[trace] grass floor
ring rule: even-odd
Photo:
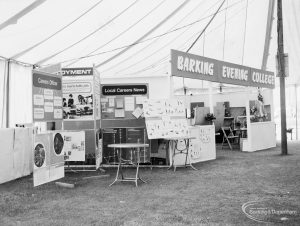
[[[99,172],[66,173],[66,177],[62,181],[76,184],[74,189],[63,188],[57,186],[53,182],[33,188],[32,175],[0,185],[0,225],[111,225],[258,225],[262,224],[248,218],[242,211],[242,205],[249,201],[260,201],[265,200],[284,205],[285,209],[297,211],[297,215],[283,221],[283,225],[300,225],[300,142],[289,142],[289,156],[280,156],[280,146],[267,150],[253,153],[225,150],[217,150],[217,160],[195,164],[199,171],[188,168],[178,168],[176,172],[162,168],[141,168],[140,176],[149,182],[136,188],[134,183],[117,183],[110,187],[108,186],[114,179],[116,168],[107,169],[105,173],[111,176],[95,179],[82,179],[83,177],[104,174]],[[126,175],[133,175],[135,170],[128,167],[125,171]]]

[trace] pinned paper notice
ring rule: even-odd
[[[54,118],[57,119],[62,119],[63,118],[62,115],[62,109],[54,109]]]
[[[148,99],[144,96],[137,96],[136,99],[136,104],[143,104],[145,99]]]
[[[108,102],[108,98],[101,98],[101,102],[106,103]]]
[[[116,101],[116,108],[124,108],[123,99],[117,98]]]
[[[62,106],[62,98],[57,96],[54,96],[54,106]]]
[[[34,104],[35,105],[44,105],[44,99],[43,95],[35,94],[34,96],[33,94]]]
[[[115,109],[115,117],[118,118],[124,118],[125,117],[125,113],[124,109]]]
[[[125,97],[125,111],[134,111],[134,110],[135,105],[134,107],[135,100],[134,102],[134,97]]]
[[[141,117],[141,116],[143,113],[143,109],[142,109],[139,107],[138,107],[131,113],[137,118]]]
[[[53,112],[53,102],[45,102],[44,108],[45,110],[45,112]]]
[[[115,105],[114,98],[109,98],[109,107],[114,107]]]
[[[42,108],[34,108],[34,119],[43,119],[44,117],[44,109]]]
[[[44,99],[53,100],[53,90],[48,89],[44,89]]]

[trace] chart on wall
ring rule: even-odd
[[[157,119],[159,120],[146,120],[146,124],[148,137],[150,139],[155,139],[173,137],[177,137],[188,136],[189,134],[188,129],[188,125],[186,119],[181,119],[163,120]]]
[[[33,121],[49,121],[60,120],[63,118],[62,101],[62,80],[61,75],[56,75],[38,71],[33,71],[32,76],[33,85],[32,88],[33,113]]]
[[[148,137],[150,139],[154,139],[175,137],[179,137],[188,136],[189,134],[187,121],[185,117],[185,110],[184,101],[177,99],[166,99],[152,100],[146,99],[143,104],[144,111],[144,115],[146,119],[146,125]]]
[[[34,142],[33,151],[34,155],[33,157],[34,161],[33,172],[33,180],[34,186],[41,185],[64,177],[64,154],[63,150],[64,146],[64,139],[62,133],[55,131],[57,132],[52,132],[41,134],[36,134],[34,137]]]
[[[108,119],[137,119],[143,117],[143,103],[148,97],[148,84],[116,84],[112,85],[106,84],[101,86],[101,115],[103,120]]]
[[[83,131],[65,131],[61,133],[64,139],[64,145],[63,149],[64,157],[65,161],[85,161],[85,132]]]
[[[191,139],[189,145],[189,152],[190,158],[187,159],[188,163],[191,159],[191,163],[195,163],[205,161],[212,160],[216,158],[215,145],[215,135],[214,126],[210,125],[206,125],[208,126],[204,126],[198,127],[200,126],[189,127],[189,131],[191,136],[197,138],[195,139]],[[174,162],[175,164],[182,165],[185,163],[185,155],[176,155]],[[177,148],[180,149],[184,149],[185,147],[185,141],[183,140],[179,140],[177,144]],[[172,162],[172,154],[170,154],[170,162]],[[176,145],[173,143],[171,143],[171,145]],[[172,148],[169,150],[173,150]]]
[[[62,68],[63,75],[62,82],[63,104],[63,111],[64,119],[94,119],[94,109],[93,105],[94,99],[93,93],[95,84],[94,83],[93,68]]]
[[[156,117],[161,117],[166,116],[173,117],[171,116],[178,117],[185,117],[185,108],[184,103],[182,100],[176,99],[166,99],[154,100],[148,99],[143,102],[144,114],[145,118]]]

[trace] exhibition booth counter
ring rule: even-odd
[[[241,150],[243,151],[250,152],[267,149],[269,148],[276,147],[276,142],[275,123],[271,121],[267,121],[265,122],[256,122],[250,123],[249,127],[248,128],[248,138],[242,138],[241,141]]]
[[[33,170],[33,159],[32,150],[33,128],[7,128],[5,129],[0,129],[1,144],[0,159],[0,184],[31,174]]]
[[[215,130],[215,125],[196,125],[194,126],[190,126],[188,127],[190,139],[187,147],[187,139],[180,139],[176,142],[171,142],[169,146],[169,160],[171,164],[174,160],[174,165],[184,165],[186,160],[186,155],[173,155],[175,149],[179,150],[183,150],[188,148],[188,153],[187,164],[191,163],[195,163],[207,161],[216,159],[216,153]]]

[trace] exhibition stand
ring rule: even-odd
[[[192,96],[188,98],[184,97],[185,100],[188,99],[187,105],[199,105],[194,109],[198,114],[195,115],[194,123],[199,124],[204,124],[207,113],[214,113],[216,118],[216,132],[220,132],[219,128],[223,126],[229,126],[240,135],[240,150],[250,152],[270,148],[276,146],[275,127],[273,112],[273,101],[272,90],[275,86],[275,77],[273,72],[265,71],[240,65],[230,63],[174,50],[171,51],[172,76],[210,81],[210,92],[199,96]],[[246,86],[249,88],[235,92],[235,88],[232,89],[233,91],[226,93],[211,93],[211,82],[215,82],[223,84],[229,84],[239,86]],[[261,137],[269,137],[265,139]]]
[[[115,165],[119,164],[118,154],[122,151],[115,146],[108,147],[110,146],[108,145],[132,143],[149,144],[149,142],[145,127],[145,120],[142,116],[143,112],[143,101],[149,97],[149,91],[148,84],[144,83],[132,83],[120,84],[116,83],[114,84],[101,84],[100,91],[101,89],[101,124],[102,136],[103,158],[103,165]],[[140,154],[138,158],[140,163],[148,164],[151,163],[150,154],[151,147],[146,146],[141,148]],[[132,151],[122,152],[122,158],[132,161],[137,159],[136,152]]]
[[[64,139],[62,134],[54,127],[52,131],[45,131],[39,132],[40,128],[39,127],[33,136],[33,185],[36,186],[50,182],[64,177],[64,153],[63,149],[64,145]],[[50,125],[61,124],[63,116],[62,103],[62,76],[33,70],[32,75],[32,108],[33,124],[43,124],[47,123]]]
[[[62,79],[63,107],[63,123],[62,130],[77,132],[84,131],[84,139],[79,139],[81,141],[85,143],[85,149],[80,149],[84,154],[84,158],[75,158],[69,155],[65,157],[69,167],[83,168],[98,169],[102,161],[102,156],[100,130],[101,107],[100,104],[100,74],[92,67],[85,68],[61,68]],[[79,135],[69,134],[69,139],[77,140]],[[72,151],[75,153],[78,152],[78,148]],[[76,148],[79,145],[75,145]]]

